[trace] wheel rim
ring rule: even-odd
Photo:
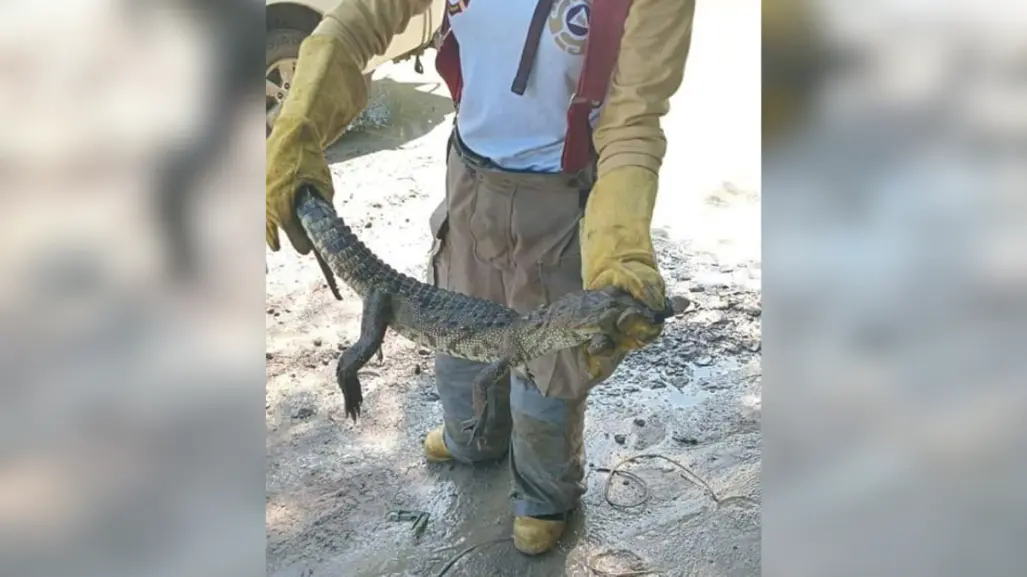
[[[287,96],[290,89],[295,71],[297,59],[293,58],[289,58],[276,61],[266,68],[266,135],[270,135],[273,126],[280,113],[282,104]]]

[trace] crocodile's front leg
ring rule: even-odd
[[[379,289],[375,289],[364,299],[363,304],[360,336],[356,343],[344,350],[339,359],[337,367],[337,381],[344,397],[346,414],[355,422],[360,413],[362,401],[362,393],[357,373],[369,360],[379,352],[387,328],[392,319],[392,304],[391,295]]]
[[[502,359],[489,364],[478,373],[472,384],[472,402],[474,410],[474,418],[464,426],[464,432],[470,432],[468,446],[482,436],[494,413],[494,400],[488,391],[497,383],[499,378],[505,375],[511,364],[509,359]]]

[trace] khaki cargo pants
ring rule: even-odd
[[[582,287],[578,225],[583,212],[583,185],[573,182],[567,175],[513,172],[480,166],[481,159],[465,151],[454,134],[448,156],[446,197],[429,220],[434,238],[428,281],[443,288],[502,303],[524,313]],[[444,413],[446,446],[456,460],[466,463],[498,459],[510,449],[513,478],[514,515],[538,516],[565,513],[575,508],[585,490],[583,433],[584,413],[589,385],[585,361],[579,348],[551,354],[527,365],[534,382],[516,370],[501,382],[505,385],[496,397],[497,412],[481,446],[469,446],[461,425],[472,417],[471,384],[482,364],[437,354],[434,369]]]

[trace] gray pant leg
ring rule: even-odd
[[[470,435],[462,430],[464,423],[474,416],[472,401],[472,383],[484,364],[439,354],[435,355],[435,371],[437,387],[444,412],[444,439],[447,448],[457,461],[468,463],[497,459],[505,455],[509,445],[511,426],[509,378],[502,378],[490,392],[490,401],[494,410],[492,420],[479,444],[467,445]]]
[[[514,513],[518,516],[537,516],[564,513],[576,508],[586,489],[584,481],[584,456],[583,435],[585,399],[569,400],[543,396],[533,384],[513,375],[511,389],[511,411],[513,422],[511,465],[514,482]]]

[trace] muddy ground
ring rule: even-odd
[[[694,304],[685,314],[669,321],[661,340],[630,357],[590,398],[586,429],[588,492],[559,549],[539,558],[523,557],[505,540],[472,551],[449,569],[450,576],[583,576],[630,571],[673,576],[749,577],[760,574],[761,263],[759,254],[758,3],[736,0],[711,9],[700,3],[687,82],[675,98],[666,125],[670,142],[654,231],[661,266],[672,292],[687,294]],[[345,418],[333,371],[340,348],[356,341],[361,301],[344,287],[341,303],[331,296],[313,259],[285,251],[267,254],[267,573],[276,576],[330,576],[435,575],[464,547],[510,536],[509,463],[477,467],[426,464],[420,451],[423,434],[441,422],[441,407],[434,386],[431,355],[390,332],[384,344],[384,365],[373,361],[363,372],[364,416],[356,425]],[[452,107],[427,58],[425,75],[414,74],[410,63],[386,66],[376,74],[371,108],[329,153],[337,189],[336,208],[372,249],[399,270],[423,279],[429,244],[427,217],[443,195],[445,143],[452,118]],[[718,505],[669,461],[648,458],[624,467],[638,478],[613,477],[609,503],[603,495],[610,468],[628,456],[654,453],[676,460],[693,471],[721,497],[740,495],[755,500]],[[408,523],[386,520],[390,508],[430,512],[430,521],[418,539]],[[647,488],[650,498],[638,507],[621,507],[643,497]]]

